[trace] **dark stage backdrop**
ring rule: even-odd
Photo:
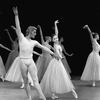
[[[67,60],[72,71],[72,75],[81,75],[83,71],[87,58],[89,54],[92,50],[92,47],[88,31],[87,30],[83,30],[83,26],[86,24],[88,24],[92,31],[94,31],[98,33],[100,33],[100,9],[99,2],[94,2],[86,0],[81,0],[76,2],[75,0],[69,2],[61,0],[49,0],[45,1],[41,0],[16,0],[16,2],[13,0],[12,1],[6,0],[1,0],[0,3],[0,38],[1,36],[0,42],[4,45],[10,48],[11,48],[9,39],[7,35],[4,31],[5,28],[9,29],[9,31],[13,39],[15,39],[16,35],[14,31],[12,30],[10,26],[13,25],[15,25],[14,19],[14,15],[12,9],[13,7],[17,6],[18,8],[19,14],[19,18],[21,26],[22,31],[25,35],[26,28],[30,25],[37,26],[38,24],[41,25],[44,37],[45,36],[49,35],[51,36],[54,32],[54,28],[53,30],[55,20],[59,20],[60,23],[58,25],[59,33],[59,37],[63,37],[64,39],[63,45],[64,45],[67,52],[69,53],[73,53],[74,55],[71,57],[66,56]],[[3,59],[4,63],[6,62],[9,52],[1,48],[0,49],[0,53]],[[40,43],[40,35],[38,29],[36,38]],[[41,53],[41,50],[36,48],[34,49]],[[34,57],[35,62],[38,56],[34,56]]]

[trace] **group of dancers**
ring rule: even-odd
[[[34,86],[36,89],[39,95],[39,99],[47,100],[46,99],[46,97],[50,97],[53,99],[60,98],[56,95],[59,94],[71,92],[75,98],[78,98],[78,96],[75,90],[75,88],[71,80],[71,75],[70,77],[71,70],[66,59],[65,54],[69,56],[71,56],[74,54],[68,54],[65,49],[62,43],[64,40],[62,37],[59,41],[58,32],[59,34],[57,24],[59,23],[57,19],[54,23],[55,35],[54,33],[53,37],[49,36],[45,36],[45,40],[43,35],[41,26],[39,24],[37,28],[33,26],[29,26],[26,30],[26,34],[23,34],[21,30],[19,18],[18,11],[17,7],[13,7],[13,12],[15,16],[15,26],[10,26],[14,29],[17,36],[17,37],[14,42],[14,39],[13,41],[8,30],[6,28],[6,32],[7,32],[12,44],[12,50],[0,44],[0,47],[10,51],[10,53],[6,62],[5,67],[4,66],[1,56],[0,57],[0,76],[4,82],[6,79],[7,81],[16,82],[21,82],[22,84],[21,88],[24,88],[28,97],[28,100],[32,100],[31,94],[31,90],[30,85]],[[95,86],[95,81],[99,81],[100,79],[100,55],[99,57],[100,46],[97,41],[99,39],[99,35],[96,33],[91,31],[88,25],[86,25],[82,28],[87,29],[88,29],[92,43],[93,50],[90,54],[87,60],[86,65],[81,77],[81,80],[88,81],[93,81],[93,86]],[[40,31],[41,41],[41,43],[39,43],[36,39],[35,41],[35,37],[37,30],[38,27]],[[34,47],[37,47],[43,50],[41,54],[35,51],[34,52]],[[35,54],[39,56],[36,62],[33,59],[33,54]],[[51,40],[53,42],[53,46],[51,45],[50,44]]]

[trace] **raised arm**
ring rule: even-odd
[[[90,29],[88,25],[86,25],[82,28],[89,30],[88,31],[90,35],[91,42],[93,43],[94,40],[92,34],[93,36],[93,33]]]
[[[10,49],[6,47],[1,44],[0,43],[0,47],[1,47],[9,51],[12,51]]]
[[[57,19],[54,23],[55,29],[55,33],[58,37],[58,30],[57,23],[59,23]]]
[[[11,42],[13,43],[14,42],[12,38],[11,37],[10,33],[9,33],[8,29],[5,29],[5,30],[7,33]]]
[[[39,30],[40,30],[41,42],[43,45],[45,41],[44,40],[41,27],[42,26],[38,25]]]
[[[14,6],[13,11],[15,15],[15,21],[16,29],[16,33],[18,37],[19,41],[21,38],[21,33],[22,35],[21,31],[19,19],[17,7],[15,7]]]

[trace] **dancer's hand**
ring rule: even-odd
[[[83,27],[84,29],[88,28],[88,25],[86,25]]]
[[[54,52],[53,57],[54,57],[58,60],[61,58],[56,54]]]
[[[15,15],[18,15],[18,11],[17,7],[13,7],[13,11]]]
[[[59,23],[58,19],[57,21],[56,19],[55,24]]]
[[[12,27],[15,31],[16,30],[15,26],[11,26],[11,29]]]

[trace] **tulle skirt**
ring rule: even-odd
[[[82,80],[90,81],[91,80],[100,80],[100,57],[98,52],[94,52],[94,51],[90,53],[87,60],[86,65],[82,74],[81,79]]]
[[[71,73],[71,70],[68,63],[66,58],[64,58],[61,60],[65,68],[68,73]]]
[[[52,59],[48,66],[48,67],[44,75],[42,80],[41,81],[40,85],[42,90],[46,97],[51,97],[52,93],[67,93],[71,91],[73,91],[71,90],[76,88],[73,86],[73,84],[70,79],[68,74],[65,69],[61,61],[62,60],[56,60],[55,58],[53,59]]]
[[[8,58],[5,65],[6,71],[6,73],[9,69],[11,65],[15,59],[17,57],[18,57],[19,54],[17,50],[13,50],[9,53]]]
[[[38,71],[38,78],[40,82],[41,80],[42,79],[44,74],[46,70],[48,65],[52,59],[52,56],[48,53],[49,54],[44,54],[43,52],[42,57],[40,55],[39,57],[36,63],[36,64]]]
[[[6,72],[3,61],[1,55],[0,58],[0,77],[3,76],[5,76]]]
[[[16,58],[9,69],[5,77],[5,80],[13,82],[23,82],[23,80],[21,74],[20,68],[20,64],[19,61],[20,63],[19,59],[20,60],[19,56],[17,57]],[[31,77],[29,73],[28,74],[28,78],[30,83],[33,84],[32,78]]]

